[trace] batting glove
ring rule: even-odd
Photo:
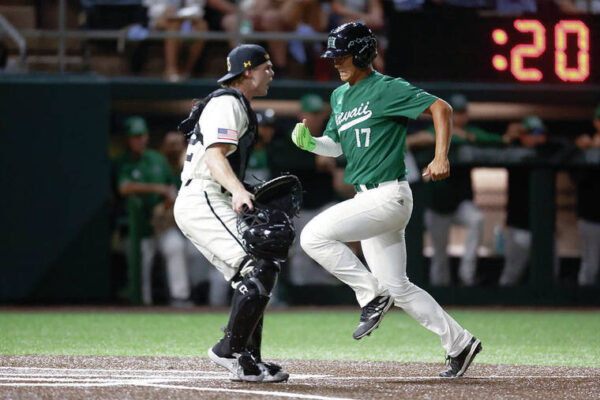
[[[295,145],[301,149],[308,151],[313,151],[316,146],[316,141],[312,135],[307,127],[302,123],[297,123],[293,131],[292,130],[291,138]]]

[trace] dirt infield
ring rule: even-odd
[[[287,383],[267,384],[231,383],[228,373],[203,358],[144,357],[39,356],[0,356],[0,399],[103,399],[108,398],[131,399],[321,399],[325,400],[344,399],[436,399],[441,398],[464,399],[600,399],[600,369],[555,367],[493,365],[473,364],[466,377],[457,379],[437,379],[437,372],[444,367],[440,364],[382,362],[363,362],[279,360],[292,375]]]

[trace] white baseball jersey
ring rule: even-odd
[[[205,150],[211,145],[217,143],[231,144],[232,146],[227,155],[233,153],[240,137],[247,131],[248,123],[248,118],[243,103],[232,95],[222,95],[211,99],[207,104],[204,109],[199,120],[200,130],[203,136],[203,144],[194,134],[191,138],[187,149],[186,160],[181,176],[183,184],[190,179],[203,179],[214,180],[205,162]]]
[[[183,184],[174,205],[174,214],[177,225],[185,235],[195,246],[224,276],[225,280],[231,280],[238,270],[240,264],[247,254],[241,245],[237,225],[237,216],[232,207],[230,193],[223,193],[220,185],[211,174],[205,162],[205,151],[211,144],[220,143],[232,145],[228,155],[234,152],[240,138],[247,132],[249,121],[243,103],[232,95],[223,95],[210,99],[203,111],[199,120],[202,142],[194,134],[190,139],[183,171],[181,176]]]

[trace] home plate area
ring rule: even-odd
[[[445,367],[441,364],[382,362],[359,362],[312,360],[278,360],[291,375],[287,383],[265,383],[255,384],[230,381],[229,373],[203,358],[62,356],[0,356],[0,399],[46,399],[50,398],[71,399],[104,399],[108,398],[131,399],[290,399],[434,399],[438,398],[469,399],[477,398],[538,399],[600,399],[600,368],[580,368],[473,364],[465,377],[456,379],[437,378],[437,373]]]

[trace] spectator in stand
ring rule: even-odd
[[[338,26],[348,22],[357,21],[361,21],[375,33],[379,34],[383,33],[384,27],[384,23],[383,6],[381,0],[332,0],[331,4],[332,18],[332,26]],[[384,73],[385,68],[384,55],[384,47],[382,44],[383,40],[378,40],[377,56],[373,62],[373,67],[379,72]]]
[[[243,21],[238,21],[238,14],[229,14],[223,20],[223,26],[227,31],[232,32],[239,30],[243,33],[254,31],[271,32],[296,31],[301,34],[306,33],[322,32],[327,28],[328,16],[323,9],[321,0],[240,0]],[[288,42],[280,40],[268,40],[269,51],[277,76],[283,76],[288,66],[288,59],[287,54]],[[299,55],[300,61],[306,56]],[[303,52],[303,48],[298,51]]]
[[[578,284],[582,286],[590,286],[595,284],[600,266],[600,179],[598,176],[599,169],[588,169],[579,172],[576,176],[578,202],[577,207],[579,222],[578,221],[581,247],[581,262],[578,277]],[[577,147],[584,151],[591,148],[600,149],[600,103],[595,110],[593,122],[595,133],[591,135],[587,134],[580,135],[576,140]]]
[[[529,223],[529,190],[530,186],[529,177],[529,168],[521,166],[508,167],[508,192],[506,226],[504,244],[505,263],[499,281],[500,286],[516,286],[520,281],[530,258],[531,234]],[[535,147],[547,143],[546,127],[538,116],[527,116],[520,122],[511,123],[502,138],[503,142],[507,144],[516,144],[525,147]]]
[[[600,0],[555,0],[555,1],[559,8],[559,10],[567,14],[600,14]]]
[[[505,14],[518,15],[525,13],[536,13],[538,10],[537,0],[496,0],[496,11],[501,14]]]
[[[176,180],[165,157],[158,152],[147,148],[148,140],[148,130],[145,120],[137,115],[125,120],[128,146],[126,152],[117,158],[116,162],[118,166],[117,179],[119,193],[123,196],[135,196],[139,199],[142,218],[139,222],[141,235],[142,271],[142,300],[144,305],[151,305],[153,301],[152,294],[152,269],[154,257],[159,249],[166,263],[171,306],[189,306],[190,289],[188,273],[184,253],[185,240],[174,225],[168,225],[167,210],[172,210],[177,193],[175,184]]]
[[[422,10],[425,2],[425,0],[393,0],[394,10],[399,12],[414,11],[418,11]]]
[[[148,9],[151,28],[175,32],[189,33],[193,31],[198,32],[203,32],[208,30],[208,25],[204,18],[204,0],[143,0]],[[165,55],[165,79],[172,82],[178,82],[186,79],[192,74],[194,67],[204,48],[204,41],[194,40],[190,46],[187,60],[182,69],[179,66],[179,52],[181,45],[180,40],[173,38],[165,39],[164,45]]]
[[[225,0],[207,0],[205,9],[206,13],[205,18],[207,20],[210,30],[234,31],[238,29],[237,22],[237,10],[235,1]]]
[[[483,232],[483,212],[473,203],[473,196],[471,176],[471,167],[455,165],[449,178],[441,181],[430,181],[426,183],[425,188],[427,207],[425,215],[425,225],[431,239],[434,251],[429,276],[430,284],[434,286],[450,286],[451,278],[447,249],[451,225],[460,225],[467,229],[465,241],[464,252],[461,258],[458,274],[459,282],[465,286],[472,286],[476,284],[477,250],[481,243]],[[453,109],[453,126],[451,142],[452,148],[465,144],[484,145],[503,143],[501,136],[487,132],[469,123],[468,104],[466,97],[461,94],[455,94],[450,97],[449,102]],[[424,146],[431,147],[435,145],[435,131],[432,125],[429,129],[412,134],[407,137],[407,146],[412,149]]]

